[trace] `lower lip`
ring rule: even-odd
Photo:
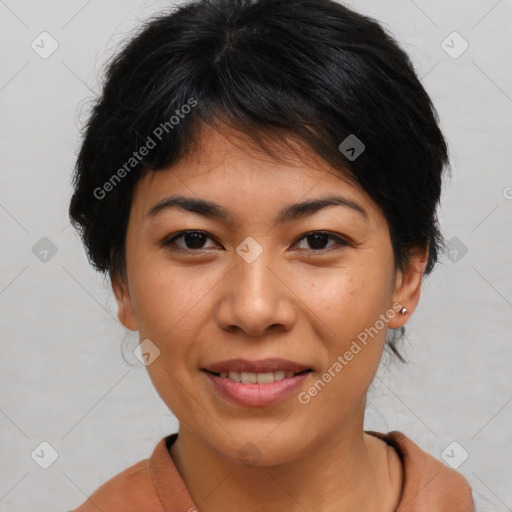
[[[309,376],[310,372],[308,372],[283,379],[272,383],[260,384],[248,384],[238,383],[228,378],[222,377],[203,371],[212,382],[216,390],[224,397],[239,405],[253,407],[266,406],[274,404],[291,396],[302,384]]]

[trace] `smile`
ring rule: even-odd
[[[310,369],[295,373],[296,372],[291,371],[279,370],[271,372],[265,372],[257,373],[247,372],[223,371],[219,373],[211,372],[212,374],[222,378],[226,378],[234,382],[245,384],[266,384],[278,381],[311,371]]]

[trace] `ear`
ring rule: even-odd
[[[111,282],[118,308],[118,320],[128,329],[134,331],[139,330],[134,312],[129,290],[127,283],[122,277],[117,274],[112,277]]]
[[[397,313],[388,323],[389,328],[397,328],[402,326],[407,322],[419,303],[421,288],[423,277],[428,261],[428,242],[425,248],[418,248],[413,254],[407,268],[404,272],[398,270],[397,272],[392,304],[400,304],[400,308]],[[408,310],[404,315],[399,312],[402,306]]]

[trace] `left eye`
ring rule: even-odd
[[[162,245],[172,248],[174,244],[180,249],[187,251],[193,251],[205,249],[209,247],[204,247],[206,239],[212,239],[207,233],[197,230],[189,230],[180,233],[162,242]],[[295,245],[304,240],[310,244],[312,251],[321,251],[326,249],[326,244],[329,239],[337,241],[339,245],[349,245],[346,241],[328,232],[320,231],[315,231],[306,234],[297,239]],[[183,239],[185,247],[176,243],[178,239]]]
[[[319,231],[315,231],[307,234],[298,239],[297,242],[301,240],[307,240],[314,251],[326,249],[325,244],[330,239],[335,240],[341,245],[348,245],[343,239],[328,232]]]

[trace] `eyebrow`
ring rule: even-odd
[[[151,207],[145,216],[154,217],[159,213],[169,208],[176,207],[211,218],[222,220],[228,222],[233,221],[233,215],[226,209],[217,203],[206,200],[182,196],[171,196],[161,200]],[[329,196],[320,198],[313,199],[299,203],[293,204],[282,209],[278,214],[276,221],[279,224],[287,223],[292,221],[314,213],[328,206],[342,206],[350,208],[358,212],[367,219],[369,218],[368,214],[364,208],[356,202],[341,196]]]

